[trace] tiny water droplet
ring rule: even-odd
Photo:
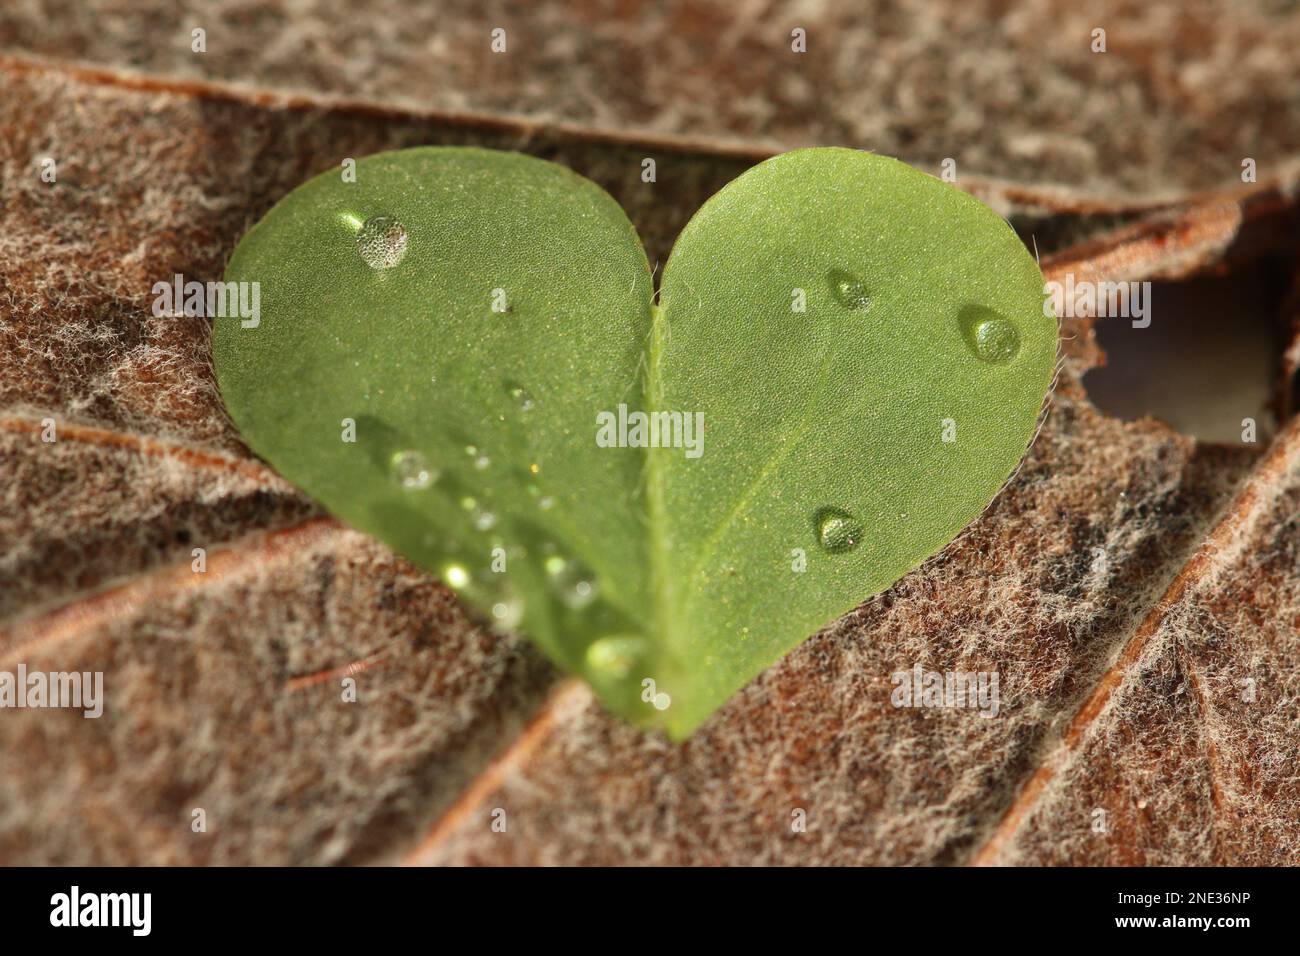
[[[982,306],[970,306],[962,311],[960,317],[963,336],[976,357],[983,361],[993,363],[1003,363],[1010,360],[1017,352],[1020,346],[1020,336],[1015,326],[1007,318],[992,310]]]
[[[550,496],[543,496],[538,500],[537,505],[540,510],[550,510],[554,505],[554,498]]]
[[[492,512],[481,510],[477,510],[473,517],[473,521],[476,528],[481,531],[486,531],[495,526],[497,518]]]
[[[460,504],[463,510],[472,511],[477,508],[477,500],[472,497],[465,497],[461,499]]]
[[[494,604],[492,608],[492,615],[497,626],[504,628],[515,628],[523,618],[523,604],[520,600],[512,598]]]
[[[566,605],[574,609],[581,609],[591,603],[596,597],[597,586],[590,572],[577,562],[555,555],[547,559],[544,566],[551,579],[552,586]]]
[[[390,472],[397,483],[405,490],[422,490],[432,485],[439,478],[437,469],[430,467],[422,454],[414,450],[403,450],[395,453],[390,460]]]
[[[441,576],[443,581],[454,590],[462,590],[470,584],[470,576],[468,572],[461,564],[449,564],[443,568]]]
[[[834,508],[823,508],[813,517],[820,546],[829,553],[845,553],[855,548],[862,539],[863,529],[859,521],[844,511]]]
[[[485,453],[481,452],[477,446],[471,444],[464,447],[467,456],[471,458],[474,466],[478,470],[484,470],[490,466],[491,460],[489,456]]]
[[[506,388],[509,395],[514,401],[520,410],[524,412],[530,412],[535,406],[535,402],[531,394],[524,388],[518,385],[508,384]]]
[[[621,679],[627,676],[645,653],[646,647],[644,640],[635,637],[623,636],[601,638],[588,647],[585,657],[588,668],[597,677],[612,679]]]
[[[404,226],[394,217],[383,215],[376,215],[366,220],[358,231],[356,239],[358,250],[362,258],[371,268],[379,270],[393,268],[401,262],[407,251],[408,237]]]
[[[863,281],[850,273],[840,270],[832,270],[828,275],[828,279],[835,297],[844,305],[852,310],[865,312],[870,308],[872,300],[868,289]]]

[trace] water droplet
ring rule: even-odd
[[[543,493],[542,489],[536,482],[528,481],[526,488],[529,495],[535,499],[537,507],[541,510],[550,510],[555,504],[555,500],[553,496]],[[539,473],[540,469],[539,465],[534,464],[530,466],[529,471],[531,475],[535,475]],[[525,475],[525,481],[530,476]]]
[[[671,704],[671,696],[665,692],[658,692],[653,699],[653,704],[656,709],[662,711],[667,709]]]
[[[477,507],[477,500],[472,497],[465,497],[461,499],[460,504],[463,510],[468,511],[474,511]]]
[[[403,450],[395,453],[390,460],[390,472],[397,483],[405,490],[422,490],[432,485],[439,478],[437,469],[430,467],[422,454],[414,450]]]
[[[852,310],[866,312],[870,307],[872,302],[870,294],[864,282],[850,273],[840,270],[832,270],[828,275],[828,279],[835,297],[844,305]]]
[[[566,605],[574,609],[580,609],[590,604],[596,598],[597,586],[590,572],[577,562],[555,555],[547,559],[544,566],[551,580],[551,584]]]
[[[358,251],[363,259],[371,268],[379,270],[393,268],[401,262],[407,251],[408,237],[404,226],[394,217],[383,215],[377,215],[366,220],[358,232],[356,238]]]
[[[464,447],[466,455],[472,459],[474,467],[478,470],[484,470],[490,466],[491,460],[489,456],[485,453],[481,452],[477,446],[471,444]]]
[[[863,528],[859,521],[844,511],[834,508],[823,508],[816,513],[814,520],[819,543],[823,549],[831,553],[845,553],[856,547],[863,537]]]
[[[627,677],[637,663],[644,656],[646,649],[645,641],[640,638],[627,636],[616,636],[599,639],[588,647],[585,657],[588,668],[597,678],[620,679]]]
[[[512,384],[507,384],[506,389],[508,394],[514,401],[519,409],[524,412],[529,412],[536,406],[533,397],[527,390],[520,386]]]
[[[470,576],[468,572],[461,564],[449,564],[443,568],[441,576],[443,581],[454,590],[462,590],[470,584]]]
[[[491,609],[494,622],[497,626],[508,629],[516,627],[523,618],[523,604],[520,600],[512,598],[505,601],[495,603]]]
[[[481,510],[477,510],[473,517],[473,521],[476,528],[481,531],[486,531],[495,526],[497,518],[492,512]]]
[[[1010,360],[1017,352],[1020,346],[1020,336],[1016,328],[1007,318],[992,310],[982,306],[970,306],[961,311],[960,319],[963,335],[968,345],[980,360],[992,363],[1003,363]]]

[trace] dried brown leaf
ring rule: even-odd
[[[0,662],[107,672],[109,708],[98,722],[65,712],[6,712],[0,719],[0,862],[710,862],[714,863],[1295,862],[1296,633],[1300,630],[1295,425],[1267,453],[1202,446],[1154,421],[1119,423],[1091,406],[1080,376],[1103,359],[1088,319],[1067,323],[1062,374],[1046,424],[1023,467],[989,511],[940,556],[811,640],[754,682],[683,746],[642,734],[602,714],[582,685],[563,681],[523,643],[476,629],[441,587],[367,538],[340,527],[249,456],[225,417],[211,375],[206,322],[150,315],[150,286],[173,273],[215,278],[239,234],[288,189],[346,157],[417,143],[476,143],[553,157],[601,183],[626,207],[657,259],[698,204],[767,149],[724,149],[520,122],[419,113],[378,92],[393,81],[382,63],[361,88],[398,106],[362,105],[7,59],[0,66],[4,206],[0,210],[0,584]],[[987,171],[1001,180],[964,182],[1038,236],[1048,276],[1137,279],[1182,276],[1229,265],[1294,237],[1293,181],[1195,198],[1147,216],[1123,191],[1150,186],[1151,167],[1094,181],[1106,202],[1045,194],[1035,177],[1016,185],[1012,131],[991,141]],[[889,706],[890,674],[917,664],[936,670],[998,670],[1004,693],[999,717]],[[41,23],[13,14],[0,21],[0,46],[42,48]],[[1187,190],[1224,181],[1200,151],[1178,169]],[[328,60],[325,52],[266,77],[303,87]],[[85,34],[83,56],[120,67],[120,47]],[[59,156],[56,188],[30,174],[32,156]],[[648,148],[661,160],[654,190],[637,175]],[[190,832],[193,808],[208,810],[209,833]],[[342,678],[358,680],[359,703],[340,700]],[[746,132],[733,112],[708,133]],[[194,75],[153,50],[150,67]],[[720,55],[740,58],[753,36],[744,33]],[[507,810],[508,834],[490,830],[492,809]],[[192,548],[208,549],[208,571],[191,571]],[[59,442],[40,441],[44,417],[57,420]],[[1285,122],[1271,131],[1275,148],[1293,147]],[[677,132],[682,118],[659,116],[646,125]],[[808,832],[791,832],[792,810],[807,811]],[[1091,830],[1097,808],[1107,810],[1109,832]],[[1257,697],[1244,703],[1239,682],[1250,678]]]

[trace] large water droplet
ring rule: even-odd
[[[403,450],[395,453],[390,460],[390,472],[393,478],[403,489],[411,491],[426,489],[438,479],[438,470],[430,466],[420,452],[413,450]]]
[[[864,282],[850,273],[840,270],[832,270],[828,275],[828,279],[835,297],[845,306],[856,311],[867,311],[871,305],[871,296]]]
[[[646,652],[646,645],[644,639],[628,636],[614,636],[600,639],[588,647],[585,657],[587,666],[595,677],[619,680],[626,677]]]
[[[856,547],[863,537],[863,528],[860,522],[845,511],[835,508],[823,508],[816,513],[814,521],[820,546],[829,553],[845,553]]]
[[[969,347],[980,360],[992,363],[1003,363],[1010,360],[1017,352],[1020,346],[1020,336],[1015,326],[1007,318],[992,310],[982,306],[970,306],[962,310],[960,317],[963,335]]]
[[[372,268],[379,270],[393,268],[401,262],[407,251],[408,237],[404,226],[394,217],[383,215],[377,215],[366,220],[357,234],[356,240],[359,253],[365,262]]]

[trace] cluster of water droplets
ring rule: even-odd
[[[417,491],[429,488],[436,482],[439,476],[438,470],[429,464],[421,452],[410,449],[395,452],[390,459],[390,473],[396,483],[406,491]]]
[[[525,605],[508,572],[489,569],[488,552],[507,546],[504,539],[514,537],[519,542],[507,548],[511,561],[524,560],[537,562],[545,586],[565,615],[581,615],[593,622],[596,633],[607,627],[619,636],[596,640],[586,651],[586,663],[594,676],[614,680],[626,676],[645,653],[644,640],[627,635],[621,622],[609,618],[611,609],[602,603],[596,574],[544,531],[526,522],[507,521],[511,530],[507,533],[501,517],[483,498],[482,482],[470,476],[494,469],[494,456],[481,444],[460,444],[461,460],[444,462],[450,471],[447,479],[420,449],[402,446],[386,457],[390,477],[403,491],[418,495],[435,488],[465,515],[473,529],[485,537],[477,543],[450,544],[442,535],[429,534],[425,545],[442,553],[441,563],[436,565],[443,583],[489,611],[491,623],[503,629],[516,629],[524,619]],[[556,500],[543,489],[541,462],[534,461],[520,469],[517,480],[541,512],[552,509]],[[538,406],[531,391],[514,382],[507,382],[502,386],[514,419],[521,424]],[[386,441],[403,445],[395,435]]]
[[[574,610],[580,610],[591,604],[597,598],[598,586],[594,574],[580,562],[561,553],[552,545],[543,563],[550,589],[565,605]]]

